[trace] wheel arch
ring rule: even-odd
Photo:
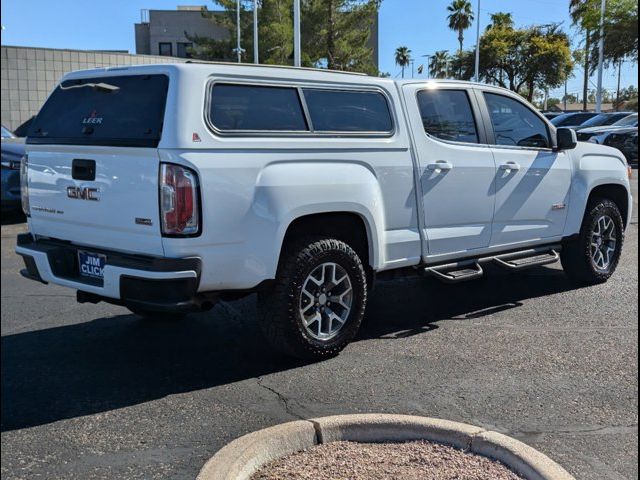
[[[576,176],[572,185],[568,216],[565,225],[565,237],[570,237],[580,232],[581,225],[587,210],[589,203],[594,198],[602,197],[611,199],[620,208],[625,229],[630,221],[632,204],[630,198],[630,192],[628,182],[625,171],[623,176],[621,173],[619,176],[609,175],[596,179],[583,175]]]
[[[609,183],[596,186],[590,192],[586,204],[589,205],[595,198],[606,198],[614,202],[620,210],[625,228],[628,226],[629,206],[629,197],[627,189],[623,185]]]
[[[292,218],[283,234],[280,244],[280,258],[285,247],[288,243],[304,236],[315,235],[324,236],[341,240],[350,245],[360,257],[364,265],[371,270],[375,270],[379,264],[379,249],[377,245],[377,235],[372,218],[367,214],[352,210],[334,210],[303,214]]]

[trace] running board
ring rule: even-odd
[[[481,264],[488,263],[494,263],[502,267],[513,271],[517,271],[536,266],[548,265],[557,262],[560,258],[559,252],[562,247],[560,244],[554,244],[490,256],[475,258],[471,258],[447,264],[423,267],[424,274],[433,276],[446,283],[458,283],[476,279],[482,277],[484,273]]]
[[[447,283],[458,283],[473,280],[483,276],[484,272],[480,264],[476,262],[476,263],[469,266],[472,268],[465,268],[455,264],[445,265],[437,267],[424,268],[424,272],[434,276],[440,280]]]
[[[500,266],[510,270],[521,270],[537,266],[549,265],[557,262],[561,258],[556,250],[552,250],[546,253],[530,255],[531,256],[522,256],[514,258],[512,255],[505,258],[498,256],[494,258],[494,262]]]

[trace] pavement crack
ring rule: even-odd
[[[257,384],[264,389],[274,394],[278,399],[278,400],[283,406],[287,414],[297,419],[302,420],[307,420],[306,418],[295,412],[292,408],[290,404],[290,400],[286,396],[279,392],[275,389],[263,383],[264,378],[260,376],[256,378]]]
[[[554,428],[515,432],[511,435],[521,436],[538,435],[544,435],[548,434],[553,435],[570,435],[574,436],[587,435],[608,435],[631,434],[637,433],[638,428],[637,424],[629,424],[631,425],[609,426],[585,426],[581,425],[577,426],[568,426],[560,429]]]

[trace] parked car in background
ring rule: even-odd
[[[638,128],[638,113],[634,114],[628,115],[609,126],[592,127],[588,128],[582,128],[578,131],[577,136],[579,141],[589,141],[593,143],[603,144],[608,135],[615,132],[622,133],[623,130],[630,131],[634,131],[634,128]]]
[[[394,270],[456,283],[481,277],[488,262],[511,271],[560,261],[569,277],[582,283],[604,283],[616,270],[632,208],[627,163],[618,149],[577,141],[574,130],[553,127],[533,106],[511,91],[487,85],[454,81],[398,81],[352,74],[276,67],[193,63],[106,68],[69,73],[49,97],[31,126],[22,167],[23,203],[30,231],[19,235],[16,250],[24,258],[26,278],[76,289],[79,303],[112,302],[151,318],[211,309],[216,301],[258,293],[259,323],[270,345],[287,354],[311,360],[334,356],[355,337],[364,314],[368,292],[376,276]]]
[[[610,126],[630,115],[633,112],[616,112],[614,113],[601,113],[591,118],[577,127],[576,126],[576,131],[581,131],[584,129],[596,127],[606,126]]]
[[[2,212],[6,212],[20,209],[21,202],[20,181],[20,163],[25,151],[24,139],[18,138],[9,130],[2,125],[1,130],[1,206]]]
[[[548,120],[552,120],[552,119],[564,114],[564,112],[543,112],[543,114]]]
[[[638,127],[629,131],[611,133],[604,141],[604,145],[610,146],[618,149],[624,154],[628,162],[637,165],[638,161]]]
[[[558,128],[576,128],[592,118],[599,114],[592,112],[576,112],[574,113],[566,113],[558,116],[550,120],[553,125]]]

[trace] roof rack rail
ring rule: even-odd
[[[222,61],[190,60],[192,59],[186,61],[182,63],[195,64],[209,64],[218,65],[235,66],[256,67],[260,67],[280,69],[289,69],[319,72],[335,73],[359,76],[369,76],[368,74],[360,72],[355,72],[309,67],[298,67],[286,65],[257,64],[249,63],[226,62]]]

